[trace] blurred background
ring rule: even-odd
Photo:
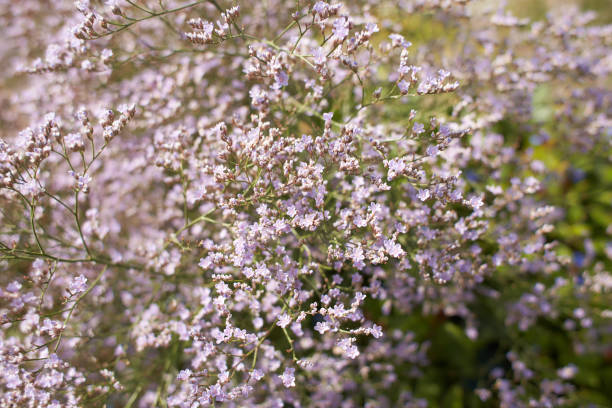
[[[428,355],[435,370],[428,369],[423,379],[413,384],[416,395],[426,398],[431,406],[450,407],[494,406],[499,402],[480,401],[473,392],[492,367],[503,362],[506,350],[511,349],[533,350],[530,363],[536,367],[561,366],[570,362],[577,364],[578,374],[573,381],[579,390],[579,400],[571,403],[578,407],[612,407],[612,343],[602,342],[609,345],[595,352],[585,353],[564,333],[564,329],[544,320],[522,334],[509,333],[499,312],[500,304],[483,298],[478,317],[482,330],[477,341],[471,340],[465,335],[463,323],[440,316],[434,317],[410,316],[397,325],[414,331],[418,339],[428,338],[433,339]],[[566,89],[551,89],[545,84],[534,92],[532,119],[545,132],[525,138],[524,129],[507,127],[497,129],[507,141],[519,137],[523,151],[532,151],[534,158],[543,162],[550,171],[544,182],[545,188],[540,197],[563,212],[553,237],[560,243],[560,251],[572,260],[568,268],[568,277],[580,284],[588,274],[612,270],[612,153],[610,149],[582,150],[567,149],[564,128],[558,124],[554,111],[559,106],[552,95],[558,91],[572,94],[569,83]],[[597,13],[592,24],[612,24],[612,0],[473,0],[467,7],[473,11],[494,10],[504,8],[520,19],[543,20],[550,13],[555,14],[573,8]],[[453,35],[452,29],[438,22],[420,17],[402,24],[405,28],[404,35],[417,45],[436,41]],[[612,326],[608,317],[604,332],[591,340],[585,335],[583,346],[588,347],[590,341],[601,344],[603,339],[612,339]],[[504,293],[516,292],[517,296],[526,289],[520,282],[500,280]],[[611,312],[610,296],[602,297],[593,306]],[[574,307],[575,294],[570,291],[562,301],[569,311]],[[437,41],[443,48],[454,42]],[[612,91],[612,78],[609,77],[607,91]],[[608,131],[608,141],[612,136],[612,127]]]

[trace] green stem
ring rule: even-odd
[[[63,323],[62,331],[60,333],[54,348],[54,353],[57,352],[60,345],[63,334],[70,319],[73,313],[77,306],[84,297],[88,295],[91,291],[98,283],[101,279],[106,270],[107,270],[108,266],[104,266],[101,271],[96,278],[88,288],[88,289],[79,296],[69,310],[68,314]]]

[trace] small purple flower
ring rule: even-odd
[[[284,386],[288,388],[293,387],[295,387],[295,379],[294,372],[295,374],[295,369],[291,367],[287,367],[284,371],[280,378]]]
[[[86,291],[88,286],[87,285],[87,278],[83,275],[82,274],[72,279],[70,284],[69,289],[72,294],[78,294]]]
[[[276,324],[280,327],[283,328],[284,328],[290,324],[291,322],[291,316],[285,313],[280,316]]]
[[[428,200],[431,196],[431,193],[429,189],[419,189],[417,195],[418,199],[424,202],[424,201]]]

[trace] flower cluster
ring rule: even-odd
[[[573,204],[556,199],[555,190],[574,186],[559,183],[554,160],[542,156],[543,145],[578,167],[586,157],[605,162],[612,158],[612,26],[598,25],[592,13],[549,14],[542,22],[514,16],[509,10],[486,11],[464,0],[237,2],[209,0],[56,2],[44,11],[35,0],[23,0],[0,16],[7,36],[20,50],[2,44],[0,54],[12,69],[0,74],[2,138],[0,142],[0,359],[0,407],[168,406],[186,408],[212,406],[420,407],[449,405],[453,397],[470,406],[540,407],[610,403],[603,385],[582,372],[601,369],[609,352],[612,283],[610,245],[585,237],[580,244],[563,240]],[[421,35],[405,24],[426,24],[440,31]],[[546,337],[562,336],[563,354]],[[463,351],[470,368],[455,363]]]

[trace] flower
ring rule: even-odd
[[[324,334],[326,332],[330,330],[330,326],[329,326],[328,322],[324,321],[322,322],[317,322],[314,327],[314,330],[320,333],[320,334]]]
[[[334,21],[333,26],[332,32],[336,42],[342,43],[348,36],[349,34],[350,24],[349,19],[345,16],[338,18]]]
[[[413,126],[412,131],[415,134],[420,134],[424,133],[424,125],[420,123],[416,122],[415,122]]]
[[[387,177],[388,180],[392,180],[398,176],[403,174],[406,169],[406,164],[404,160],[400,158],[393,158],[395,159],[388,160],[387,163],[388,170]]]
[[[360,353],[357,347],[353,343],[357,340],[354,338],[344,338],[339,340],[337,344],[344,356],[351,359],[355,359]]]
[[[72,151],[80,151],[84,149],[84,144],[83,139],[81,135],[77,133],[71,133],[65,136],[65,143],[67,148]]]
[[[184,369],[179,372],[177,376],[177,380],[182,381],[188,381],[192,374],[192,371],[189,369]]]
[[[79,294],[86,291],[88,287],[87,284],[87,279],[84,275],[80,274],[79,276],[73,278],[71,282],[70,283],[69,288],[70,292],[74,295]]]
[[[291,367],[287,367],[284,371],[280,378],[284,386],[288,388],[296,386],[294,372],[295,374],[295,369]]]
[[[392,42],[392,46],[395,47],[409,48],[412,44],[408,41],[406,41],[404,37],[399,34],[393,33],[389,35],[389,37]]]
[[[290,324],[291,322],[291,316],[285,313],[280,316],[276,324],[280,327],[283,328],[284,328]]]
[[[419,189],[417,195],[418,199],[422,201],[424,201],[428,200],[431,196],[430,190],[428,189]]]

